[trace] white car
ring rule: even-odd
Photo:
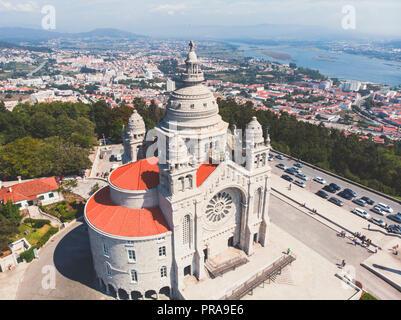
[[[393,212],[393,209],[388,205],[382,203],[378,203],[377,206],[381,208],[386,212],[391,213]]]
[[[326,183],[325,179],[324,179],[320,177],[316,177],[313,179],[316,183],[317,182],[321,184],[326,184]]]
[[[306,185],[303,181],[297,180],[296,179],[293,183],[298,186],[304,188],[306,187]]]
[[[360,208],[356,208],[351,212],[361,217],[366,219],[370,219],[370,215],[364,210]]]

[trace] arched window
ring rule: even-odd
[[[262,202],[262,189],[260,188],[256,191],[254,199],[254,212],[257,216],[259,219],[261,210]]]
[[[186,188],[191,189],[192,189],[192,177],[191,175],[187,175],[185,181],[186,179]]]
[[[186,215],[183,220],[183,245],[186,246],[190,247],[190,235],[191,237],[190,230],[190,216],[188,215]]]
[[[137,283],[138,281],[137,273],[136,270],[132,270],[134,269],[130,270],[131,282],[133,283]]]
[[[166,278],[167,276],[167,268],[166,266],[162,266],[160,270],[161,278]]]

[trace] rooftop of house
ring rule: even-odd
[[[5,203],[9,201],[16,202],[27,200],[27,201],[36,199],[39,194],[41,194],[54,191],[58,189],[58,185],[54,177],[49,177],[47,178],[42,178],[34,180],[24,182],[16,184],[10,187],[0,189],[0,200],[3,200]]]

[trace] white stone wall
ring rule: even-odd
[[[142,239],[134,238],[119,239],[101,234],[89,226],[89,236],[94,266],[97,277],[103,280],[106,286],[111,285],[118,291],[118,289],[124,289],[129,295],[133,291],[140,291],[144,297],[146,291],[151,290],[158,292],[164,287],[171,287],[171,282],[174,277],[172,267],[172,241],[171,232],[161,235]],[[132,269],[136,270],[138,279],[137,283],[132,283],[130,271]],[[128,254],[129,249],[135,250],[136,261],[129,261]],[[166,257],[159,257],[159,247],[166,246]],[[162,279],[160,270],[162,266],[167,266],[167,277]],[[109,277],[106,272],[106,263],[110,264],[111,274]],[[107,246],[109,254],[104,254],[103,243]],[[164,241],[159,239],[164,237]],[[128,243],[129,239],[133,243]]]
[[[133,209],[150,208],[156,207],[159,205],[158,201],[158,197],[157,188],[146,190],[140,190],[136,191],[130,190],[123,190],[116,187],[109,183],[110,187],[110,196],[112,201],[117,205],[122,206]]]

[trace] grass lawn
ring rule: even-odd
[[[18,239],[25,237],[32,246],[36,245],[36,244],[39,240],[51,227],[51,226],[47,224],[40,228],[41,229],[36,229],[32,228],[29,224],[22,223],[19,227],[20,233]],[[24,232],[29,229],[29,234],[27,235],[26,236]]]
[[[361,300],[377,300],[377,298],[376,298],[372,295],[364,291],[363,291],[362,295],[360,299]]]

